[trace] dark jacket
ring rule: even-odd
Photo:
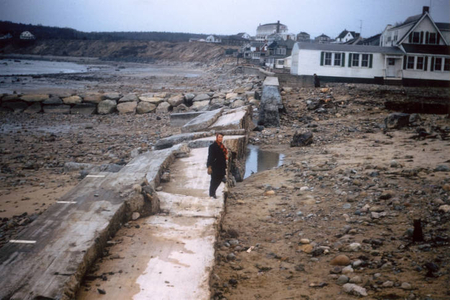
[[[213,142],[209,147],[207,163],[207,167],[211,166],[212,167],[212,171],[214,175],[225,175],[226,173],[226,159],[224,154],[217,142]]]

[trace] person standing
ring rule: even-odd
[[[314,79],[314,86],[316,87],[320,87],[320,80],[318,76],[314,73],[313,77]]]
[[[228,157],[228,151],[223,144],[223,133],[216,133],[216,141],[209,146],[208,153],[207,164],[208,172],[211,176],[209,192],[210,197],[216,198],[216,191],[218,187],[222,181],[226,173],[226,165]]]

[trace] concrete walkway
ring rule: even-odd
[[[119,234],[119,240],[126,239],[123,244],[113,249],[113,253],[120,254],[121,259],[113,260],[106,260],[100,264],[100,273],[116,272],[115,276],[109,276],[107,282],[98,282],[107,294],[103,296],[98,294],[95,288],[88,291],[82,291],[77,299],[92,300],[102,297],[109,299],[126,299],[141,300],[145,299],[202,300],[210,300],[209,280],[214,264],[214,249],[219,226],[224,210],[224,184],[220,185],[217,191],[217,199],[210,198],[208,193],[210,177],[206,172],[206,160],[208,153],[208,147],[193,148],[187,157],[176,159],[170,167],[171,178],[170,182],[161,184],[162,190],[157,192],[160,201],[161,213],[139,220],[140,229],[127,233],[133,237],[128,239],[126,234]],[[245,136],[225,136],[224,143],[230,148],[235,147],[241,140],[245,140]],[[208,144],[213,143],[214,137],[201,139]],[[127,270],[119,275],[116,270]],[[130,269],[130,264],[135,267]]]
[[[189,157],[178,159],[171,167],[171,179],[170,183],[163,185],[163,192],[158,192],[162,211],[168,213],[168,216],[152,216],[148,218],[147,223],[154,227],[154,238],[158,240],[164,239],[165,243],[152,249],[154,257],[148,261],[146,269],[137,280],[141,287],[140,292],[132,298],[136,300],[145,299],[210,299],[209,284],[209,276],[214,264],[214,246],[216,239],[218,225],[223,212],[224,201],[223,194],[224,183],[220,185],[217,194],[217,199],[209,198],[208,193],[210,176],[206,174],[206,168],[205,163],[209,148],[192,149]],[[181,250],[176,249],[183,245]]]

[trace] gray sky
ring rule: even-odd
[[[430,6],[431,15],[435,22],[450,22],[450,0],[225,0],[221,1],[215,0],[0,0],[0,20],[29,24],[72,28],[81,31],[156,31],[223,34],[227,35],[245,31],[254,37],[258,24],[273,23],[278,20],[289,27],[289,31],[296,34],[302,31],[309,33],[312,38],[324,33],[334,39],[343,29],[359,32],[362,20],[362,36],[367,37],[380,33],[387,25],[403,21],[409,16],[421,14],[423,6]]]

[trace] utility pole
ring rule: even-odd
[[[363,20],[359,20],[360,22],[360,35],[362,38],[362,26]]]

